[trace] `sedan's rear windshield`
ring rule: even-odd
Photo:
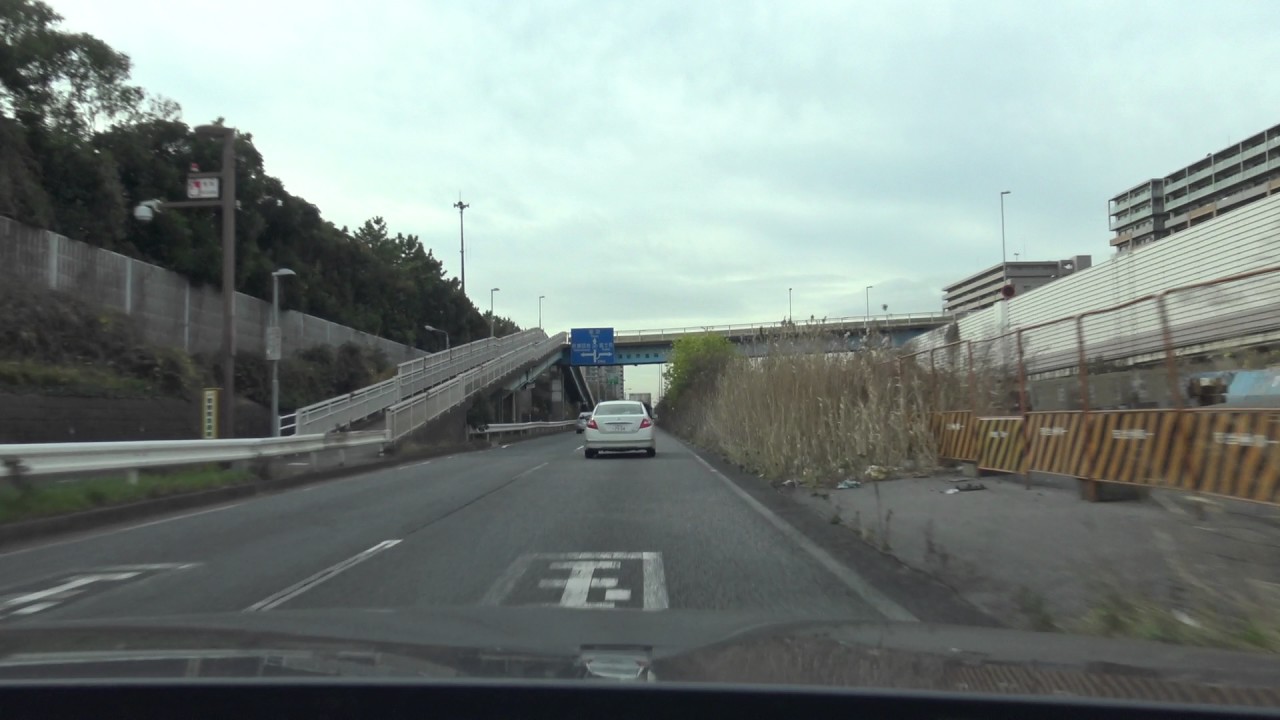
[[[645,411],[642,405],[638,404],[624,403],[626,404],[602,404],[598,406],[595,411],[595,415],[644,415]]]

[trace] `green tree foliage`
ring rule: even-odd
[[[668,411],[679,413],[688,402],[697,402],[699,398],[712,389],[717,379],[727,366],[739,356],[735,347],[728,338],[721,335],[708,333],[680,338],[674,341],[664,375],[667,386],[662,402],[664,409],[659,411],[661,415],[666,415]]]
[[[221,243],[217,212],[172,211],[159,214],[151,224],[134,221],[129,210],[143,200],[182,198],[189,166],[216,171],[221,157],[220,141],[195,135],[172,100],[152,96],[130,83],[130,59],[91,35],[65,31],[52,7],[38,0],[0,0],[0,214],[172,269],[201,284],[221,284]],[[269,298],[272,269],[288,266],[299,275],[285,282],[283,305],[397,341],[431,349],[442,349],[443,339],[422,329],[425,323],[447,331],[454,345],[489,336],[491,322],[463,294],[456,279],[445,277],[443,266],[415,235],[392,233],[383,217],[372,217],[353,232],[323,219],[317,206],[287,192],[282,181],[269,175],[251,134],[242,131],[237,140],[236,289],[258,297]],[[500,316],[494,325],[499,336],[519,330],[516,323]]]

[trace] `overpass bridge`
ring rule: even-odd
[[[896,348],[918,337],[952,322],[953,316],[946,313],[922,313],[901,315],[844,317],[796,323],[784,321],[774,322],[615,331],[614,336],[615,365],[661,364],[667,361],[673,342],[679,338],[711,333],[723,336],[740,346],[749,357],[767,354],[770,343],[789,340],[810,345],[816,342],[824,352],[847,352],[861,348],[869,330],[889,339]],[[569,350],[566,346],[562,361],[568,365]]]

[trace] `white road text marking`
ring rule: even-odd
[[[561,590],[560,597],[554,604],[571,608],[616,608],[618,603],[630,603],[635,594],[632,588],[620,587],[619,574],[627,562],[640,564],[643,610],[648,611],[665,610],[669,604],[661,554],[656,552],[575,552],[571,553],[531,554],[519,557],[493,585],[481,600],[481,604],[491,606],[500,605],[509,598],[534,564],[544,568],[551,576],[538,578],[537,588],[541,590]],[[603,590],[603,599],[590,600],[592,590]]]

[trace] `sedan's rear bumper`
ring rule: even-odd
[[[622,437],[604,434],[588,430],[584,439],[584,449],[595,451],[612,451],[645,450],[656,448],[656,441],[652,432],[628,434]]]

